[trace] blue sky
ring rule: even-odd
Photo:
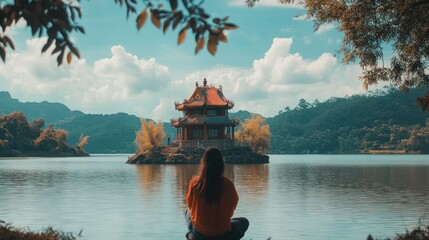
[[[236,103],[233,111],[246,110],[259,113],[268,117],[275,115],[287,106],[294,107],[302,97],[310,102],[318,99],[322,101],[332,97],[341,97],[364,92],[358,77],[361,71],[357,64],[342,65],[339,58],[334,55],[341,44],[342,34],[337,32],[335,24],[323,25],[318,32],[313,32],[313,23],[296,16],[305,14],[305,10],[296,5],[281,6],[276,0],[261,0],[258,6],[252,9],[245,8],[244,0],[228,0],[206,1],[203,7],[213,16],[229,16],[230,21],[238,25],[240,29],[228,32],[228,44],[221,43],[215,58],[205,50],[194,56],[195,43],[190,34],[183,45],[177,46],[177,31],[164,34],[153,26],[149,20],[141,30],[137,31],[135,24],[135,15],[126,20],[125,8],[121,8],[112,1],[92,0],[81,2],[84,16],[80,23],[86,28],[86,35],[76,34],[72,36],[81,53],[82,58],[57,68],[55,58],[46,53],[42,55],[40,51],[46,39],[32,39],[24,23],[20,23],[8,32],[13,38],[17,46],[17,51],[8,51],[7,64],[0,64],[0,90],[9,91],[13,97],[25,101],[47,101],[64,103],[74,110],[80,110],[86,113],[109,113],[124,112],[165,121],[181,115],[174,108],[174,101],[181,101],[192,93],[196,81],[202,82],[203,78],[207,78],[209,84],[222,85],[225,95]]]

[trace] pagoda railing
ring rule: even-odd
[[[211,146],[217,147],[222,149],[223,148],[229,148],[234,146],[234,140],[230,139],[213,139],[211,140],[176,140],[175,142],[175,146],[176,144],[181,148],[193,148],[200,147],[205,148]]]
[[[241,122],[239,118],[235,117],[234,118],[228,117],[228,119],[229,119],[236,125],[240,125]],[[186,118],[184,117],[179,117],[177,118],[170,118],[170,122],[172,122],[172,123],[181,121],[181,120]],[[224,116],[210,116],[213,117],[226,117]],[[209,118],[211,117],[207,117],[205,118]]]

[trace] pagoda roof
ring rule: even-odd
[[[203,85],[205,86],[196,86],[195,90],[189,99],[185,99],[182,103],[175,103],[177,110],[183,110],[187,108],[192,108],[205,106],[218,107],[226,107],[230,110],[234,105],[234,103],[226,98],[223,93],[221,88],[217,88],[213,86]]]
[[[209,117],[201,116],[197,117],[187,116],[177,119],[173,119],[171,120],[171,124],[176,127],[184,125],[196,125],[211,124],[218,125],[216,124],[225,125],[238,125],[239,121],[238,119],[231,119],[227,117]]]

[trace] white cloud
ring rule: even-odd
[[[303,98],[313,102],[315,99],[324,100],[334,96],[340,97],[357,93],[364,92],[358,77],[361,71],[358,65],[350,65],[346,66],[339,63],[335,57],[331,54],[325,53],[314,59],[305,59],[299,54],[290,52],[293,41],[291,38],[275,38],[270,48],[261,59],[254,60],[252,67],[248,69],[221,67],[216,67],[211,69],[190,74],[180,83],[185,86],[191,86],[196,81],[200,81],[206,77],[210,83],[214,83],[222,85],[224,94],[236,102],[234,111],[241,109],[260,113],[266,116],[273,116],[280,110],[287,106],[295,107],[299,100]],[[187,97],[192,90],[189,88]]]
[[[260,113],[265,116],[272,116],[286,106],[295,107],[301,97],[311,102],[315,99],[324,100],[333,96],[350,95],[364,91],[358,78],[361,71],[358,65],[343,65],[331,54],[325,53],[313,59],[306,59],[298,53],[290,52],[293,42],[292,38],[275,38],[270,47],[263,57],[255,60],[249,68],[242,68],[218,66],[208,69],[190,73],[182,79],[172,77],[167,66],[160,64],[154,59],[144,59],[129,53],[121,46],[111,47],[111,57],[100,59],[90,66],[84,59],[80,60],[74,59],[71,65],[65,64],[57,68],[55,58],[47,54],[41,54],[40,50],[46,39],[35,39],[27,41],[27,47],[25,51],[12,53],[6,64],[0,65],[0,89],[10,91],[12,96],[23,101],[46,101],[63,103],[71,108],[90,113],[110,113],[123,112],[165,121],[181,115],[174,107],[174,101],[181,101],[191,95],[197,81],[201,84],[203,79],[207,78],[209,84],[222,85],[225,96],[237,103],[232,111],[245,110]]]
[[[127,112],[138,115],[149,115],[159,101],[157,97],[162,90],[171,80],[168,67],[157,63],[155,59],[143,59],[129,53],[121,46],[115,46],[111,48],[111,57],[98,60],[92,66],[87,64],[85,60],[74,59],[71,65],[64,64],[60,67],[56,67],[56,57],[49,54],[40,54],[41,49],[47,38],[27,40],[26,45],[26,50],[10,54],[7,63],[0,66],[0,86],[6,86],[6,90],[11,91],[13,96],[23,101],[41,101],[62,102],[71,108],[91,113],[106,113]]]

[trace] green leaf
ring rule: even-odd
[[[63,49],[60,54],[59,54],[57,58],[57,63],[59,67],[62,63],[64,55],[64,51],[65,53],[64,49]]]
[[[233,30],[238,29],[238,26],[234,24],[230,23],[225,23],[224,26],[225,24],[225,28],[223,29],[229,30]]]
[[[80,58],[80,51],[79,53],[78,49],[76,49],[73,45],[69,45],[69,48],[72,53],[79,58]]]
[[[163,28],[163,33],[165,34],[168,29],[168,27],[169,27],[171,22],[171,18],[167,19],[164,23]]]
[[[182,12],[180,11],[176,13],[173,17],[175,17],[175,19],[173,23],[173,29],[174,31],[176,27],[177,27],[181,20],[183,16]]]
[[[48,38],[48,39],[47,43],[43,46],[42,51],[42,53],[46,51],[51,45],[53,43],[53,39],[52,38]]]
[[[161,25],[159,17],[157,16],[156,15],[152,9],[151,11],[151,20],[153,24],[156,28],[160,29]]]
[[[0,56],[4,63],[6,60],[6,53],[3,47],[0,47]]]
[[[4,39],[9,45],[14,51],[15,49],[15,47],[13,42],[8,36],[4,36]]]
[[[177,9],[178,5],[178,1],[176,0],[169,0],[170,4],[172,10],[175,11]]]

